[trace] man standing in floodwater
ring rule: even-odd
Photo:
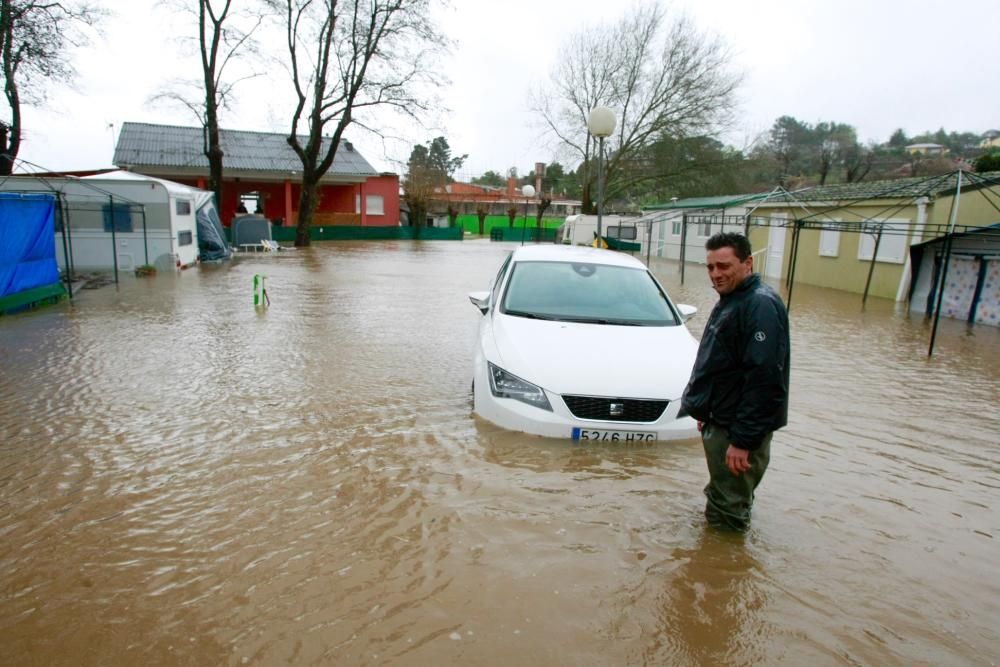
[[[705,514],[710,525],[742,532],[748,528],[754,493],[768,466],[772,433],[787,424],[790,350],[787,310],[779,295],[754,272],[750,241],[739,233],[718,233],[706,241],[708,273],[713,286],[720,297],[706,324],[691,377],[683,396],[681,412],[698,420],[710,476],[705,492],[707,499]]]

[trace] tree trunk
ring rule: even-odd
[[[299,203],[299,213],[294,246],[299,247],[309,247],[311,242],[310,230],[318,200],[318,181],[309,175],[304,174],[302,184]]]
[[[5,176],[11,175],[13,170],[13,161],[16,155],[12,153],[10,146],[8,144],[10,137],[10,128],[4,123],[0,121],[0,175]]]
[[[224,155],[222,150],[218,122],[217,108],[213,101],[215,93],[214,89],[210,89],[207,94],[213,97],[206,97],[206,118],[207,144],[205,148],[205,153],[209,163],[209,188],[214,194],[216,208],[221,211],[222,184],[223,178],[223,163]]]
[[[409,207],[410,211],[409,220],[411,227],[418,229],[426,224],[427,209],[425,204],[417,202],[410,202]]]
[[[592,215],[596,214],[596,204],[592,197],[591,190],[591,186],[589,182],[584,182],[582,186],[582,212],[588,215]]]

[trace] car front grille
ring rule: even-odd
[[[654,422],[658,420],[665,410],[669,402],[665,400],[651,400],[564,395],[563,399],[572,414],[579,419],[627,422]]]

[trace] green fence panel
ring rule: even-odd
[[[510,222],[508,217],[504,215],[490,215],[484,219],[484,235],[491,234],[492,230],[502,227],[506,229],[510,229]],[[479,216],[464,214],[457,216],[456,224],[470,234],[479,235]],[[526,221],[523,215],[514,220],[514,228],[518,230],[522,227],[533,228],[537,225],[535,217],[530,215]],[[546,229],[556,229],[564,222],[564,218],[551,218],[543,217],[542,226]]]
[[[310,228],[310,239],[314,241],[333,240],[461,240],[463,236],[462,228],[436,228],[426,227],[422,228],[391,226],[382,227],[372,226],[315,226]],[[288,226],[272,226],[272,239],[281,242],[294,242],[296,235],[296,228]]]
[[[0,314],[10,314],[48,304],[54,303],[66,297],[67,293],[62,283],[55,283],[48,285],[29,289],[0,298]]]
[[[497,226],[492,229],[490,233],[490,237],[492,241],[514,242],[548,242],[555,243],[557,229],[532,227],[520,228],[510,228]]]
[[[627,241],[614,238],[605,237],[605,241],[607,242],[609,248],[621,251],[630,252],[641,251],[641,244],[638,242]]]

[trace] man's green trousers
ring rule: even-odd
[[[706,422],[701,434],[710,476],[710,480],[704,491],[707,498],[705,517],[712,526],[743,532],[749,528],[751,509],[755,490],[762,479],[769,463],[772,434],[768,434],[758,449],[749,453],[750,470],[735,477],[726,465],[726,452],[730,444],[728,430],[717,424]]]

